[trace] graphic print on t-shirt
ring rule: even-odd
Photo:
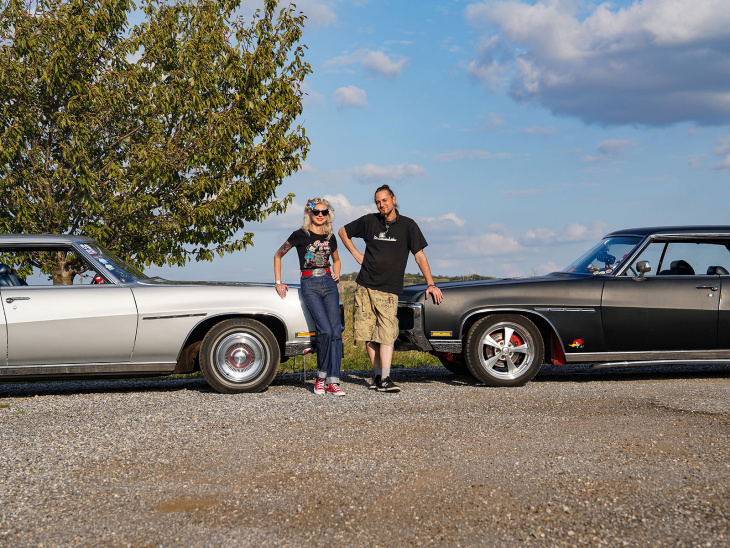
[[[329,263],[330,249],[328,240],[323,241],[317,240],[307,246],[307,250],[304,259],[304,268],[318,268],[327,266]]]
[[[388,237],[388,233],[390,226],[390,224],[386,223],[386,229],[373,237],[374,240],[386,241],[390,241],[394,242],[398,240],[397,239],[393,237]]]

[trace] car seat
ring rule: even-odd
[[[694,270],[689,263],[683,260],[675,260],[670,263],[670,269],[659,272],[659,275],[696,275]]]
[[[729,271],[728,270],[721,266],[709,266],[707,270],[707,275],[730,275]]]
[[[0,264],[0,286],[20,286],[21,284],[19,280],[15,275],[12,270],[9,266],[4,264]]]

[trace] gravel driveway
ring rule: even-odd
[[[14,384],[0,384],[0,546],[162,546],[321,545],[372,546],[433,545],[626,545],[727,546],[730,529],[730,367],[588,372],[586,366],[546,367],[535,380],[520,389],[488,388],[438,367],[394,370],[393,378],[404,388],[401,394],[381,394],[367,389],[367,372],[344,372],[345,398],[312,395],[313,378],[303,385],[297,375],[280,375],[265,393],[225,396],[211,391],[202,379],[182,379]]]

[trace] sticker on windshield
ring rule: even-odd
[[[80,244],[81,248],[92,256],[94,257],[98,257],[101,255],[100,254],[87,244]]]
[[[114,266],[105,262],[104,266],[109,270],[111,271],[115,270]]]

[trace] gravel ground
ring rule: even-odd
[[[395,370],[393,376],[404,389],[399,395],[367,390],[368,372],[350,371],[342,375],[347,397],[313,396],[311,374],[305,385],[296,374],[280,375],[262,394],[223,395],[212,392],[201,378],[0,384],[0,546],[294,546],[319,544],[357,546],[432,545],[467,546],[557,545],[726,546],[730,535],[730,366],[589,372],[585,366],[546,367],[534,381],[516,390],[488,388],[439,367]]]

